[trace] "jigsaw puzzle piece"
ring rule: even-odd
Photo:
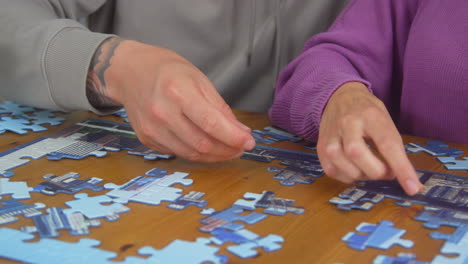
[[[184,209],[189,206],[192,205],[199,207],[204,207],[206,206],[208,202],[204,200],[199,200],[206,194],[201,192],[192,191],[187,194],[179,197],[171,204],[168,205],[168,208],[180,210]]]
[[[31,130],[34,132],[40,132],[45,131],[48,129],[46,128],[35,124],[31,124],[29,120],[20,118],[15,119],[10,117],[0,117],[0,133],[7,131],[13,132],[22,135],[27,134],[27,130]]]
[[[305,175],[299,171],[295,170],[292,168],[268,167],[268,172],[272,172],[276,173],[273,177],[273,179],[276,179],[281,180],[280,184],[287,186],[293,186],[297,183],[311,184],[311,183],[315,181],[314,177],[309,176]]]
[[[185,186],[188,186],[193,184],[193,180],[191,179],[184,179],[190,175],[187,173],[179,172],[175,172],[171,174],[164,174],[163,175],[164,171],[158,168],[153,168],[145,173],[145,175],[158,178],[157,185],[165,187],[171,186],[175,184],[181,184]]]
[[[277,148],[267,147],[269,146],[256,145],[252,150],[244,151],[244,155],[240,157],[243,159],[259,161],[264,162],[270,162],[274,160],[279,160],[286,161],[284,160],[305,161],[318,161],[318,157],[316,154],[305,152],[295,151]]]
[[[360,209],[361,210],[370,210],[374,204],[382,201],[385,196],[381,194],[370,192],[365,191],[357,188],[355,185],[346,189],[341,193],[340,193],[338,197],[334,197],[328,201],[333,204],[336,204],[339,209],[344,210]]]
[[[0,241],[0,257],[28,263],[45,264],[61,264],[65,263],[69,264],[90,263],[103,264],[112,263],[109,259],[116,257],[116,253],[99,249],[95,247],[100,245],[100,241],[92,239],[82,239],[76,243],[72,243],[46,238],[36,242],[24,242],[30,240],[35,236],[17,230],[6,228],[0,228],[0,237],[3,237]]]
[[[1,195],[10,195],[14,199],[27,199],[31,198],[29,192],[33,191],[33,188],[27,186],[27,183],[22,181],[18,182],[10,182],[9,179],[1,178],[0,179],[0,200],[2,199]]]
[[[48,238],[60,236],[58,230],[69,230],[71,235],[85,235],[89,234],[89,227],[95,227],[100,225],[102,223],[98,220],[86,220],[82,213],[77,212],[69,214],[65,214],[62,209],[57,207],[55,207],[46,209],[47,215],[37,215],[32,217],[34,222],[35,226],[30,226],[22,227],[21,231],[29,233],[38,233],[41,238]]]
[[[24,113],[31,112],[35,111],[35,109],[31,107],[15,103],[11,101],[5,101],[0,104],[0,114],[19,115],[23,115]]]
[[[106,156],[108,152],[102,151],[103,147],[96,144],[83,141],[76,140],[73,143],[55,151],[48,153],[48,160],[60,160],[64,158],[73,159],[79,160],[89,156],[102,157]]]
[[[66,118],[55,116],[54,111],[46,110],[42,110],[44,111],[35,112],[29,115],[22,115],[21,117],[32,121],[33,124],[37,125],[48,124],[54,126],[60,125],[65,119]]]
[[[418,214],[414,219],[416,220],[425,222],[424,227],[432,229],[438,229],[442,225],[458,227],[464,225],[468,225],[468,213],[465,213],[458,211],[446,209],[437,209],[436,211],[432,210],[430,211],[434,211],[433,213],[425,211]]]
[[[178,263],[207,263],[222,264],[227,263],[227,257],[225,256],[215,255],[219,250],[219,248],[213,246],[209,246],[210,239],[206,238],[199,238],[194,242],[179,240],[175,240],[162,249],[158,250],[148,246],[139,249],[139,254],[144,255],[149,255],[150,257],[146,259],[148,263],[159,263],[163,264]]]
[[[281,245],[284,241],[283,237],[273,234],[271,234],[265,237],[259,237],[251,241],[243,243],[239,245],[232,246],[228,246],[227,249],[230,252],[242,258],[251,258],[257,256],[258,252],[253,249],[261,248],[267,252],[275,251],[281,249]]]
[[[47,207],[41,203],[36,203],[33,205],[27,205],[20,202],[14,199],[10,200],[6,200],[0,203],[3,207],[0,207],[0,224],[12,223],[18,220],[16,217],[18,215],[23,215],[27,218],[42,214],[38,210]]]
[[[246,215],[239,215],[245,210],[235,206],[228,208],[221,211],[217,211],[210,215],[200,220],[200,222],[205,225],[199,229],[204,232],[210,232],[217,228],[223,228],[231,230],[238,230],[243,228],[243,224],[238,224],[232,223],[236,221],[241,221],[247,224],[254,224],[268,217],[264,214],[253,212]]]
[[[362,233],[367,233],[369,234],[361,235],[354,232],[350,232],[343,237],[342,240],[348,243],[348,246],[354,249],[360,250],[364,250],[368,247],[372,247],[382,249],[388,249],[392,246],[397,244],[406,248],[409,248],[413,246],[413,242],[409,240],[404,240],[400,238],[406,231],[402,229],[398,229],[393,227],[393,223],[389,221],[380,221],[379,225],[367,223],[361,223],[355,230]]]
[[[416,259],[416,255],[415,254],[407,253],[399,253],[397,257],[392,257],[383,255],[379,255],[373,260],[373,264],[430,264],[427,262],[423,262],[415,260]]]
[[[270,144],[281,141],[285,141],[298,142],[302,140],[303,139],[299,137],[281,129],[269,126],[270,127],[266,127],[262,130],[253,130],[251,133],[255,140],[257,144]]]
[[[288,212],[291,212],[296,214],[300,214],[304,213],[304,208],[300,207],[292,206],[296,202],[293,200],[281,198],[277,198],[273,192],[269,191],[263,191],[262,195],[248,192],[244,194],[244,199],[240,199],[235,202],[234,205],[240,208],[249,210],[253,210],[257,207],[265,208],[264,213],[276,215],[283,215]]]
[[[463,152],[463,151],[453,148],[449,149],[448,145],[442,142],[438,141],[429,141],[424,145],[417,143],[408,143],[410,144],[404,146],[407,152],[414,153],[421,152],[425,152],[430,155],[435,156],[444,156],[459,157]]]
[[[441,253],[448,254],[457,254],[459,257],[452,258],[448,258],[444,256],[440,255],[436,256],[431,263],[449,264],[464,264],[468,263],[468,225],[462,225],[457,228],[454,233],[449,235],[439,232],[431,232],[430,234],[431,238],[436,239],[441,239],[446,240],[440,251]]]
[[[440,162],[445,164],[446,169],[451,170],[468,170],[468,157],[464,157],[461,159],[456,159],[453,157],[438,157],[438,159]]]
[[[113,203],[112,198],[105,195],[90,197],[85,193],[79,193],[74,196],[76,200],[66,202],[64,203],[71,208],[63,211],[67,214],[71,213],[80,212],[88,218],[93,219],[104,217],[109,221],[114,221],[118,219],[120,213],[128,212],[131,209],[119,203]],[[112,203],[111,205],[102,205],[107,203]]]
[[[105,190],[103,186],[97,185],[102,182],[102,179],[94,177],[83,180],[76,179],[81,175],[72,171],[61,176],[57,176],[53,174],[47,174],[42,177],[47,181],[41,183],[32,190],[35,192],[40,192],[44,194],[50,195],[54,195],[59,192],[63,193],[72,194],[85,189],[89,189],[95,191],[100,191]]]

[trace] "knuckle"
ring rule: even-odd
[[[341,149],[340,144],[338,143],[328,143],[324,148],[324,153],[326,157],[330,159],[334,159],[340,155]]]
[[[364,153],[364,149],[362,147],[358,142],[352,141],[351,142],[345,143],[344,146],[344,153],[348,156],[352,158],[358,158],[362,157]]]
[[[354,116],[349,114],[342,117],[338,120],[338,123],[339,127],[344,128],[350,127],[359,122],[359,120]]]
[[[200,138],[194,145],[195,149],[200,153],[201,153],[205,154],[210,152],[213,149],[214,145],[212,141],[207,138]]]
[[[157,123],[161,123],[165,124],[169,122],[169,116],[163,111],[162,110],[155,107],[152,107],[149,111],[150,116],[152,120],[156,121]]]
[[[203,129],[204,130],[208,133],[210,134],[216,131],[217,127],[218,127],[218,123],[217,119],[210,115],[206,114],[201,118],[201,125]]]

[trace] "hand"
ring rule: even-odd
[[[114,54],[109,59],[109,67],[103,74],[106,85],[105,95],[113,101],[122,104],[126,110],[131,124],[141,142],[151,148],[164,153],[173,154],[192,161],[214,162],[231,159],[242,155],[243,151],[254,147],[255,142],[250,133],[250,129],[237,120],[230,109],[204,74],[184,58],[169,50],[133,41],[122,40],[115,48]],[[106,54],[106,46],[103,46],[103,54]]]
[[[369,92],[367,88],[362,83],[354,82],[349,82],[338,88],[329,100],[324,110],[321,120],[317,148],[320,161],[323,168],[327,175],[343,182],[350,183],[360,180],[397,179],[408,195],[414,195],[423,189],[413,167],[408,159],[404,149],[401,137],[383,103]],[[367,146],[366,140],[372,141],[383,158],[383,162]]]

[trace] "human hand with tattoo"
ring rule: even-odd
[[[87,94],[91,104],[97,108],[115,107],[121,105],[125,107],[131,124],[141,142],[152,149],[168,154],[174,154],[191,161],[214,162],[240,157],[244,151],[254,147],[255,142],[250,133],[250,129],[238,121],[231,110],[205,75],[191,63],[179,55],[166,49],[133,41],[113,37],[103,42],[96,52],[90,66],[87,84]]]

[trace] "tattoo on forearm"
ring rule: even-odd
[[[93,106],[97,108],[107,108],[119,106],[119,104],[115,102],[107,96],[107,86],[106,81],[104,76],[106,71],[111,65],[110,61],[114,55],[116,49],[120,44],[124,40],[120,38],[114,37],[106,40],[99,46],[95,53],[90,65],[87,77],[86,86],[86,90],[88,99]]]

